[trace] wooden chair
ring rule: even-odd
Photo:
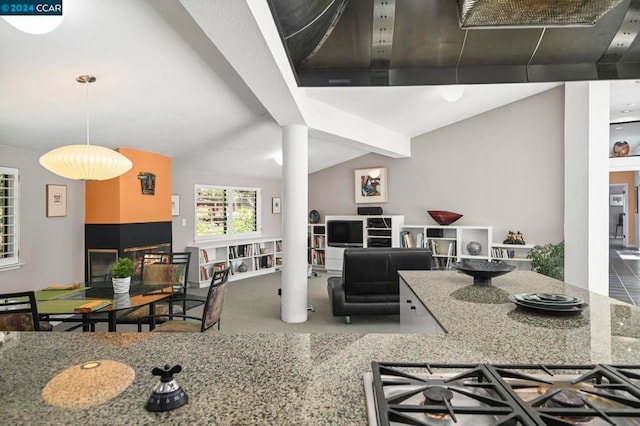
[[[0,331],[40,331],[40,326],[34,290],[33,291],[20,292],[0,294]]]
[[[158,317],[157,321],[159,322],[171,319],[173,314],[186,313],[187,308],[188,270],[191,253],[187,252],[173,252],[171,253],[146,253],[143,258],[141,269],[141,282],[144,284],[153,284],[164,283],[173,284],[173,289],[174,293],[171,298],[169,304],[159,304],[155,306],[155,313],[154,317]],[[117,322],[133,324],[138,323],[141,318],[150,318],[150,312],[149,305],[127,311],[118,317]],[[195,307],[205,301],[194,299],[191,304],[195,303]]]
[[[197,317],[184,314],[174,314],[171,320],[163,322],[156,327],[152,332],[199,332],[216,331],[212,327],[217,324],[217,330],[220,330],[220,322],[223,306],[229,272],[229,268],[214,272],[203,309],[202,317]],[[149,322],[151,318],[158,317],[161,315],[155,315],[152,317],[140,318],[138,324],[138,332],[142,331],[142,324]],[[197,321],[179,321],[173,318],[192,319]]]

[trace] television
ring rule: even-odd
[[[327,245],[333,247],[363,247],[363,221],[336,220],[327,221]]]

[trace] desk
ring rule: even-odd
[[[150,315],[155,315],[155,302],[171,298],[174,286],[166,284],[144,284],[140,282],[132,282],[128,293],[114,294],[112,282],[108,282],[92,282],[87,286],[83,286],[78,289],[70,290],[43,290],[36,292],[38,313],[42,319],[51,320],[51,316],[72,315],[81,316],[84,330],[88,330],[89,322],[98,320],[106,314],[108,325],[108,331],[112,332],[116,331],[117,313],[144,306],[149,304]],[[94,311],[86,313],[75,312],[76,307],[95,300],[106,300],[110,304]],[[65,319],[55,319],[65,321]]]

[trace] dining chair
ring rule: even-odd
[[[182,313],[186,312],[187,308],[185,298],[187,297],[188,283],[188,272],[191,254],[190,252],[173,252],[169,253],[149,253],[145,254],[142,261],[141,276],[141,280],[143,284],[173,283],[173,291],[172,302],[182,302]]]
[[[168,303],[161,303],[154,306],[155,313],[154,317],[158,317],[156,322],[161,322],[170,319],[173,314],[185,313],[187,309],[187,302],[186,297],[188,285],[188,270],[191,253],[187,252],[173,252],[169,253],[146,253],[142,259],[141,272],[141,284],[173,284],[173,294]],[[117,323],[135,324],[142,318],[150,317],[150,309],[148,305],[129,310],[118,316]],[[204,300],[194,300],[189,303],[194,306],[204,303]]]
[[[24,292],[19,292],[0,294],[0,331],[49,331],[53,328],[50,323],[43,321],[39,321],[36,300],[34,291],[26,291]]]
[[[161,323],[151,331],[156,332],[214,332],[220,329],[221,316],[223,307],[229,272],[229,267],[223,270],[214,271],[202,312],[202,316],[198,317],[184,314],[174,314],[172,319]],[[161,315],[156,315],[145,318],[140,318],[138,325],[138,332],[142,331],[142,323],[150,323],[151,318],[158,317]],[[176,320],[177,317],[186,320],[184,321]],[[217,324],[217,328],[212,327]]]

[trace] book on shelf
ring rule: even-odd
[[[455,252],[455,242],[450,242],[448,247],[446,264],[445,267],[446,270],[451,270],[451,266],[455,258],[456,253]]]
[[[408,231],[404,231],[400,233],[401,239],[401,245],[402,247],[411,248],[416,248],[415,243],[413,237],[413,235]]]
[[[431,239],[429,240],[428,241],[428,245],[431,250],[433,255],[440,255],[440,249],[438,241]]]
[[[423,248],[425,248],[424,236],[422,232],[416,235],[416,247]]]
[[[211,277],[209,271],[209,269],[205,266],[201,266],[200,269],[200,280],[203,281],[209,280]]]
[[[325,252],[313,251],[311,257],[311,262],[309,262],[313,265],[324,265],[325,263]]]
[[[325,246],[325,237],[323,236],[314,236],[313,243],[313,248],[324,248]]]
[[[492,250],[492,257],[498,259],[513,259],[515,254],[513,250],[509,250],[504,248],[500,248],[494,247]]]

